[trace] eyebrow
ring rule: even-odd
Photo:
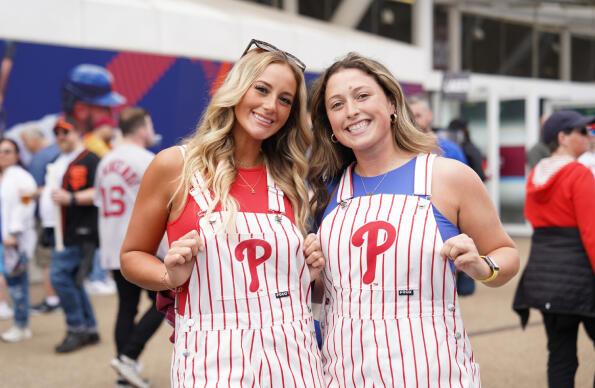
[[[367,85],[362,85],[355,88],[350,92],[352,93],[356,93],[362,89],[365,88],[370,87]],[[327,102],[330,101],[335,98],[339,98],[340,96],[340,94],[335,94],[327,99]]]
[[[260,82],[264,84],[268,87],[272,89],[273,89],[273,86],[268,82],[261,79],[258,79],[254,82]],[[285,95],[292,97],[290,98],[294,98],[294,94],[285,91],[280,94]]]

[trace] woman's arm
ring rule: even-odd
[[[192,260],[197,251],[193,247],[198,244],[198,236],[196,232],[192,235],[185,236],[173,243],[165,258],[163,264],[155,255],[166,229],[168,220],[175,218],[180,211],[179,207],[183,196],[179,195],[173,201],[172,208],[179,211],[172,212],[168,205],[171,198],[178,184],[183,166],[183,161],[181,153],[175,146],[159,153],[149,166],[143,177],[121,252],[121,270],[125,278],[143,288],[154,290],[162,290],[179,286],[189,277],[192,269]]]
[[[491,273],[491,269],[479,255],[488,255],[499,265],[500,269],[498,276],[493,280],[485,284],[491,287],[497,287],[506,283],[518,272],[520,263],[519,254],[513,241],[504,230],[500,221],[496,210],[485,187],[475,172],[467,166],[453,160],[442,158],[437,158],[434,164],[433,185],[433,202],[446,218],[458,226],[462,234],[446,241],[443,248],[442,253],[455,261],[455,266],[477,280],[486,279]]]

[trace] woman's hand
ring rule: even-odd
[[[304,242],[304,255],[306,259],[306,263],[310,272],[311,281],[315,281],[324,268],[325,264],[325,259],[323,255],[319,240],[316,235],[311,233],[306,238]]]
[[[192,230],[177,240],[173,242],[164,259],[164,262],[167,272],[164,278],[164,285],[171,289],[178,287],[185,283],[190,276],[192,272],[196,256],[198,252],[204,250],[204,244],[203,240],[199,235],[197,230]]]
[[[486,279],[492,274],[491,269],[487,264],[480,256],[473,240],[465,234],[460,234],[447,240],[444,244],[440,252],[441,256],[452,260],[457,270],[462,271],[476,280]]]

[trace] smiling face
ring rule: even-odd
[[[394,106],[389,100],[380,86],[373,77],[358,69],[342,69],[331,76],[327,83],[325,94],[325,102],[326,112],[334,134],[339,142],[345,146],[352,149],[357,154],[362,152],[375,153],[386,147],[394,148],[390,119],[390,115],[395,112]]]
[[[250,140],[259,143],[272,136],[281,129],[288,119],[297,89],[297,81],[289,65],[282,63],[273,63],[268,65],[262,74],[257,78],[234,108],[236,121],[232,131],[237,145]]]

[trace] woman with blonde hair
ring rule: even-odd
[[[175,342],[171,375],[172,386],[200,387],[219,382],[222,386],[253,387],[319,387],[322,383],[321,362],[313,334],[310,304],[310,285],[324,263],[317,255],[311,260],[302,253],[309,214],[304,178],[307,172],[305,152],[311,141],[306,114],[306,92],[303,72],[306,68],[299,59],[265,42],[252,40],[241,58],[234,66],[213,97],[194,134],[180,147],[173,147],[160,152],[149,167],[143,179],[122,250],[121,270],[126,278],[142,287],[153,290],[176,289]],[[165,230],[171,247],[162,263],[154,255]]]
[[[314,192],[311,205],[319,224],[318,237],[326,263],[323,274],[325,297],[322,322],[324,339],[322,354],[326,387],[377,386],[441,386],[480,387],[479,374],[463,324],[456,294],[455,267],[491,287],[503,286],[518,270],[519,258],[513,242],[504,231],[484,186],[472,170],[459,162],[434,155],[436,140],[433,135],[421,132],[415,127],[401,88],[391,73],[379,62],[351,53],[329,67],[316,82],[312,94],[311,107],[314,137],[308,180]]]

